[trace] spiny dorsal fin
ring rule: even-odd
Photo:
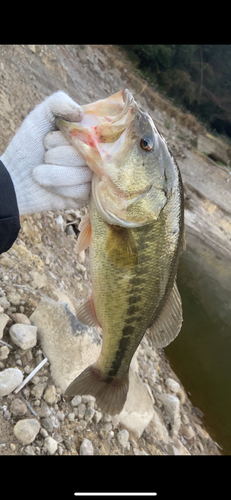
[[[180,331],[182,324],[183,319],[182,314],[182,307],[181,298],[175,282],[170,294],[159,316],[149,328],[148,331],[155,346],[158,347],[165,347],[174,340]]]
[[[85,300],[78,308],[76,314],[78,321],[90,327],[95,327],[100,326],[100,325],[96,316],[93,300],[91,295],[90,297]]]

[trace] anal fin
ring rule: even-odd
[[[149,328],[148,331],[150,335],[154,345],[157,347],[165,347],[174,340],[180,331],[182,324],[183,319],[182,314],[182,307],[181,298],[175,281],[172,290],[163,308],[158,317]]]

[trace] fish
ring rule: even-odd
[[[182,325],[182,304],[176,281],[179,259],[184,246],[184,200],[182,179],[178,165],[169,150],[165,140],[157,129],[152,118],[137,102],[128,89],[123,89],[112,96],[83,106],[84,117],[81,123],[68,122],[58,117],[56,121],[57,127],[84,158],[93,172],[88,214],[83,217],[79,225],[80,234],[77,244],[78,253],[89,246],[90,273],[92,284],[92,294],[79,307],[76,313],[77,319],[85,325],[102,327],[102,342],[100,354],[96,362],[89,366],[67,387],[64,397],[70,401],[75,395],[90,394],[95,397],[97,406],[104,412],[114,415],[121,412],[126,401],[129,387],[129,369],[132,358],[146,331],[155,347],[165,347],[177,337]]]

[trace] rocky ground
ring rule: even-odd
[[[65,402],[62,395],[63,376],[70,377],[72,367],[57,369],[58,361],[62,359],[66,338],[61,324],[54,329],[59,337],[59,352],[51,349],[49,343],[49,335],[53,335],[57,301],[68,302],[70,309],[60,305],[59,310],[65,323],[75,338],[74,342],[84,342],[90,334],[92,345],[92,352],[96,352],[100,344],[100,334],[96,331],[79,332],[71,316],[83,298],[88,297],[90,284],[88,255],[87,251],[77,255],[75,249],[78,233],[78,223],[87,208],[75,211],[49,212],[22,217],[20,234],[12,248],[0,258],[0,455],[220,455],[219,447],[211,438],[204,427],[200,410],[192,405],[181,383],[170,367],[161,349],[155,350],[146,335],[142,341],[133,364],[132,373],[134,390],[126,410],[119,418],[104,414],[96,407],[94,398],[87,396],[77,397],[70,403]],[[0,155],[27,113],[46,96],[59,89],[65,90],[68,94],[81,104],[105,97],[126,86],[135,93],[140,77],[132,73],[128,62],[122,59],[114,46],[108,52],[106,46],[1,46],[1,72],[0,91],[2,136],[0,146]],[[191,148],[198,132],[193,120],[190,128],[178,125],[177,119],[154,107],[152,113],[162,129],[169,136],[173,151],[191,181],[187,184],[192,186],[195,180],[183,163],[190,163]],[[23,380],[43,361],[45,357],[49,358],[21,390],[17,389]],[[229,171],[222,170],[224,187],[229,177]],[[138,100],[147,106],[145,90]],[[224,229],[220,236],[229,239],[229,233]],[[220,210],[224,219],[224,209],[220,202]],[[139,399],[134,404],[134,395],[139,394]],[[204,160],[195,167],[199,171]],[[208,163],[206,168],[215,167]],[[52,313],[47,314],[47,307]]]

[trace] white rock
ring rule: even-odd
[[[17,323],[26,324],[31,325],[31,323],[29,319],[25,314],[21,313],[13,313],[12,316],[13,320]]]
[[[41,399],[42,396],[46,386],[46,383],[38,382],[38,383],[34,385],[34,386],[31,390],[31,394],[37,399]]]
[[[56,401],[56,387],[53,385],[49,385],[51,386],[48,386],[44,393],[43,398],[46,402],[50,404],[54,404]]]
[[[22,349],[26,350],[35,346],[37,341],[37,327],[31,325],[16,323],[10,327],[9,333],[13,342]]]
[[[3,313],[1,313],[0,316],[0,338],[1,340],[3,336],[3,332],[6,325],[10,319],[10,318],[7,314]],[[4,298],[3,296],[2,298]]]
[[[72,399],[71,404],[73,407],[77,407],[82,401],[82,397],[79,395],[77,395]]]
[[[163,441],[163,443],[167,444],[169,440],[169,437],[168,432],[164,423],[162,419],[156,411],[154,409],[153,417],[151,421],[146,430],[154,435],[157,440]]]
[[[0,298],[0,306],[2,306],[4,310],[9,308],[10,307],[10,303],[5,296],[1,297]]]
[[[129,432],[125,429],[122,430],[118,432],[120,433],[117,434],[117,438],[120,444],[123,448],[126,448],[128,443],[129,436]]]
[[[86,405],[84,403],[80,403],[80,405],[78,407],[78,417],[79,419],[83,419],[85,414],[86,409]]]
[[[34,288],[38,288],[40,289],[47,285],[47,276],[43,273],[35,271],[30,271],[29,273],[32,279],[32,285]]]
[[[157,397],[163,404],[165,413],[169,422],[171,426],[170,436],[171,435],[172,436],[177,434],[179,430],[181,424],[180,413],[180,403],[179,399],[175,396],[170,394],[161,394]]]
[[[23,375],[21,371],[17,368],[8,368],[0,372],[0,396],[4,396],[8,395],[15,389],[20,385],[23,379]]]
[[[27,412],[27,407],[26,403],[22,400],[18,398],[15,398],[11,403],[10,408],[10,412],[14,414],[15,415],[25,415]]]
[[[93,418],[94,423],[97,424],[102,418],[102,413],[96,410],[94,415]]]
[[[13,306],[14,305],[18,305],[20,304],[21,296],[19,293],[15,292],[11,292],[7,294],[7,298]]]
[[[86,410],[84,417],[84,418],[87,422],[91,421],[95,413],[95,409],[93,407],[89,406]]]
[[[22,419],[24,420],[19,420],[14,427],[13,431],[16,437],[22,444],[26,444],[27,445],[33,442],[35,439],[38,433],[40,428],[40,424],[37,419]]]
[[[70,422],[73,422],[75,419],[75,414],[76,413],[72,412],[68,414],[68,418]]]
[[[35,450],[33,446],[27,445],[25,448],[25,452],[29,455],[36,455]]]
[[[190,453],[176,436],[173,438],[172,445],[170,443],[170,449],[169,454],[178,455],[190,455]]]
[[[101,348],[98,342],[98,337],[96,342],[95,338],[91,332],[93,330],[81,324],[72,313],[67,303],[50,299],[42,299],[39,305],[30,317],[31,323],[37,326],[43,350],[51,365],[51,374],[56,386],[60,387],[63,393],[69,384],[88,366],[96,361],[99,356]]]
[[[58,228],[60,229],[58,230],[64,231],[64,221],[62,215],[60,215],[56,218],[55,219],[56,223]]]
[[[170,390],[176,394],[178,394],[181,388],[179,383],[173,379],[171,378],[167,378],[165,382],[166,387]]]
[[[80,455],[93,455],[94,453],[92,442],[88,439],[84,439],[82,443],[81,442],[80,451]]]
[[[0,360],[8,359],[7,358],[10,352],[9,348],[7,346],[3,346],[1,347],[0,348]]]
[[[45,438],[44,441],[43,449],[47,454],[52,455],[57,451],[58,446],[58,442],[54,439],[51,437],[49,436]]]
[[[96,398],[94,396],[90,395],[83,395],[82,398],[82,403],[83,403],[87,404],[85,403],[95,402]]]
[[[149,386],[141,381],[138,375],[135,371],[137,362],[134,356],[129,371],[129,389],[126,402],[121,413],[112,417],[112,422],[115,427],[120,423],[124,427],[130,432],[134,434],[136,438],[139,438],[152,419],[154,412],[153,404],[154,400]]]

